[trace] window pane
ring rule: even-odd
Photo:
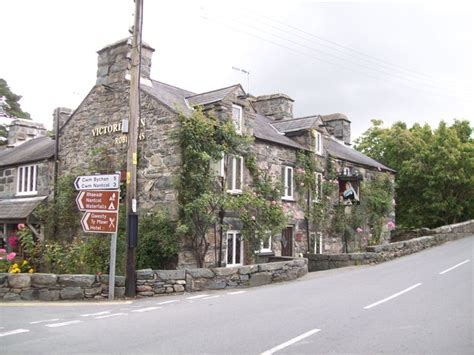
[[[226,157],[225,162],[226,160],[227,172],[226,177],[227,185],[227,189],[229,190],[233,190],[233,178],[232,180],[233,172],[233,159],[228,157]]]
[[[227,238],[227,264],[233,264],[233,236],[235,236],[231,233],[228,233]]]
[[[240,233],[237,233],[235,236],[235,264],[240,264],[241,262],[241,237]]]
[[[235,185],[235,189],[237,190],[241,190],[242,186],[242,158],[240,157],[236,157],[235,160],[235,172],[236,170],[235,179],[236,183]]]
[[[34,186],[35,178],[35,166],[30,166],[30,174],[29,187],[29,191],[31,192],[36,190]]]
[[[241,130],[241,108],[238,106],[232,106],[232,117],[234,125],[235,128],[237,132],[240,132]]]
[[[292,197],[293,195],[293,185],[292,174],[292,170],[291,168],[287,168],[287,183],[288,189],[287,196]]]

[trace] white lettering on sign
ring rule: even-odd
[[[113,174],[111,175],[99,175],[81,176],[77,177],[74,183],[76,190],[89,190],[112,189],[119,189],[120,179],[118,174]]]

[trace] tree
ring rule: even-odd
[[[11,118],[16,118],[31,119],[29,113],[23,111],[20,106],[19,101],[21,98],[21,96],[14,94],[10,89],[6,81],[0,78],[0,100],[3,100],[0,103],[0,115],[2,113]],[[0,122],[0,145],[3,145],[7,143],[8,130],[7,129],[6,123]]]
[[[392,168],[397,170],[396,183],[396,191],[397,201],[396,212],[398,224],[404,227],[435,227],[440,225],[453,223],[474,218],[474,143],[472,137],[472,129],[468,121],[457,121],[449,128],[445,122],[441,122],[435,131],[427,123],[423,126],[416,124],[411,128],[407,128],[406,123],[398,122],[393,124],[391,128],[383,128],[381,120],[372,120],[373,126],[362,135],[356,142],[356,149]]]
[[[10,89],[6,81],[0,78],[0,98],[5,97],[7,106],[3,108],[10,117],[14,118],[31,119],[30,114],[22,110],[20,106],[19,102],[22,96],[14,94]]]

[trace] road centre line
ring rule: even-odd
[[[79,320],[75,320],[66,322],[58,323],[48,324],[44,325],[47,327],[51,327],[52,328],[66,326],[80,323],[83,321]]]
[[[405,289],[399,292],[381,300],[364,307],[364,309],[369,309],[395,298],[405,293],[410,291],[419,286],[423,284],[422,283],[418,283]]]
[[[246,291],[242,291],[243,290],[239,291],[229,292],[226,294],[230,295],[234,295],[246,293]]]
[[[28,323],[30,324],[37,324],[51,322],[61,320],[58,318],[54,319],[43,320],[30,322]]]
[[[199,295],[185,298],[188,300],[198,299],[200,298],[207,297],[210,295],[206,294],[202,294],[204,295]]]
[[[112,314],[111,314],[95,317],[95,319],[100,319],[114,317],[118,316],[127,315],[127,313],[114,313]]]
[[[80,315],[81,317],[98,316],[108,314],[112,312],[110,311],[104,311],[100,312],[92,313],[88,314],[84,314]]]
[[[178,300],[168,300],[170,301],[166,301],[157,303],[157,305],[161,305],[173,303],[180,301]]]
[[[138,312],[140,313],[154,310],[162,308],[163,307],[146,307],[148,308],[137,309],[130,312]]]
[[[219,295],[213,295],[215,296],[211,296],[203,298],[203,300],[206,300],[218,298],[221,296]]]
[[[16,330],[0,333],[0,337],[2,337],[17,334],[28,332],[31,330],[25,329],[16,329]]]
[[[285,348],[314,334],[320,331],[320,329],[313,329],[309,331],[291,339],[286,342],[283,343],[268,350],[261,353],[261,355],[270,355]]]
[[[470,262],[470,259],[466,259],[466,260],[455,265],[445,270],[440,272],[439,274],[441,275],[446,273],[460,266],[469,262]]]

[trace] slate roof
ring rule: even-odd
[[[195,107],[193,106],[203,105],[211,103],[217,102],[223,99],[231,92],[237,87],[241,87],[239,83],[228,87],[215,90],[203,93],[191,95],[186,98],[190,106]]]
[[[324,137],[323,142],[324,149],[328,152],[329,155],[335,158],[344,160],[358,164],[375,168],[379,168],[382,170],[393,172],[397,172],[396,171],[359,152],[348,146],[344,144],[338,142],[335,138],[331,137],[330,138]]]
[[[46,196],[42,196],[38,197],[20,198],[10,199],[6,199],[0,200],[0,220],[12,220],[23,219],[27,218],[40,203],[48,197]]]
[[[258,113],[256,116],[254,127],[254,136],[259,139],[283,145],[294,148],[299,149],[308,150],[306,148],[279,132],[272,126],[270,119]]]
[[[313,128],[315,124],[319,118],[319,115],[313,115],[315,116],[310,116],[292,119],[290,120],[284,120],[270,123],[275,127],[278,131],[286,133],[309,129]]]
[[[151,80],[152,87],[142,83],[140,87],[145,92],[149,94],[157,99],[166,105],[171,109],[180,111],[184,114],[190,114],[192,110],[190,108],[186,103],[186,97],[194,94],[193,92],[186,90],[167,84],[155,80]]]
[[[0,167],[14,165],[23,164],[51,158],[54,156],[54,151],[55,147],[54,140],[48,137],[41,137],[32,139],[25,142],[18,146],[0,151]]]

